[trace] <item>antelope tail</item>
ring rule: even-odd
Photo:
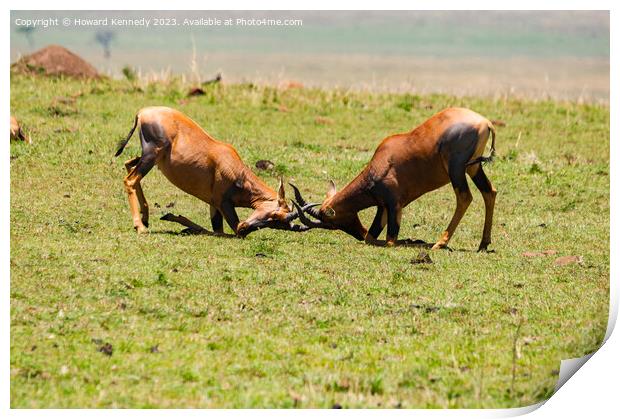
[[[133,126],[125,139],[120,141],[117,146],[117,150],[114,157],[118,157],[123,151],[133,134],[138,124],[138,115],[135,116],[135,117]]]
[[[484,164],[492,162],[495,156],[496,152],[495,146],[496,132],[495,127],[489,121],[488,128],[490,132],[491,136],[491,140],[490,155],[487,157],[482,156],[475,159],[467,163],[466,166],[468,166],[480,163]]]

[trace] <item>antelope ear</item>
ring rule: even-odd
[[[326,207],[324,211],[325,216],[329,218],[333,218],[336,214],[335,210],[331,207]]]
[[[284,207],[288,208],[286,201],[285,192],[285,188],[284,186],[282,177],[280,177],[280,180],[278,190],[278,203],[280,207]]]
[[[337,190],[336,186],[333,180],[330,180],[329,183],[330,183],[329,186],[327,193],[327,198],[330,198],[336,194]]]

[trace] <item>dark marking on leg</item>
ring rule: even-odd
[[[387,230],[386,245],[391,246],[395,244],[397,239],[400,227],[400,218],[401,212],[395,195],[391,189],[382,181],[376,181],[370,189],[369,191],[377,202],[380,208],[384,207],[381,213],[381,218],[379,215],[379,209],[371,227],[371,231],[377,231],[377,235],[371,234],[376,239],[385,225],[383,220],[386,216]]]
[[[385,208],[381,206],[377,206],[377,211],[371,226],[368,231],[368,235],[370,235],[372,239],[378,239],[378,238],[385,226],[383,222]]]
[[[486,251],[491,241],[491,234],[495,200],[497,192],[485,174],[481,166],[480,166],[472,178],[476,186],[480,191],[484,200],[485,206],[485,218],[482,238],[479,246],[478,251]]]
[[[214,232],[219,234],[223,233],[223,216],[221,212],[215,207],[214,206],[210,206],[210,214],[212,227]]]
[[[448,163],[449,176],[456,196],[456,208],[453,216],[447,228],[442,234],[440,238],[432,249],[446,248],[449,241],[452,237],[455,231],[472,200],[472,196],[466,178],[466,163],[471,156],[467,157],[463,154],[457,154],[452,156]]]
[[[226,221],[235,234],[236,233],[239,222],[238,216],[232,202],[228,201],[222,202],[221,206],[221,210]]]
[[[479,167],[472,179],[475,185],[479,190],[480,192],[485,193],[492,192],[493,188],[491,183],[484,172],[481,165]]]
[[[400,222],[399,211],[393,206],[387,206],[387,234],[386,238],[388,246],[394,245],[397,240],[400,228]]]
[[[137,165],[140,159],[140,156],[136,156],[138,157],[135,157],[126,161],[125,162],[124,164],[128,172],[134,167]]]

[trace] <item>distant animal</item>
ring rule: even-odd
[[[17,120],[14,116],[10,116],[10,140],[14,140],[23,141],[29,144],[33,143],[32,142],[31,138],[25,134]]]
[[[148,107],[140,110],[135,117],[134,124],[126,138],[120,142],[115,157],[120,155],[136,129],[138,128],[142,151],[142,155],[126,161],[125,166],[128,173],[124,180],[134,227],[138,233],[148,232],[149,209],[140,182],[149,172],[156,165],[168,180],[183,191],[196,197],[209,204],[212,227],[215,233],[223,233],[223,218],[238,236],[243,237],[252,232],[264,227],[304,232],[308,227],[292,224],[299,214],[287,205],[282,178],[277,192],[270,188],[243,163],[238,153],[231,145],[218,141],[205,132],[197,123],[179,111],[166,107]],[[240,222],[235,207],[253,208],[253,212],[246,220]]]
[[[446,247],[472,200],[466,174],[470,176],[483,198],[485,205],[485,218],[482,236],[478,251],[486,251],[491,241],[491,231],[495,200],[497,192],[485,174],[482,163],[492,160],[495,153],[495,128],[491,122],[477,113],[465,108],[448,108],[436,114],[412,131],[387,137],[380,143],[371,160],[359,175],[339,192],[332,180],[325,200],[320,204],[307,204],[298,189],[294,186],[300,219],[309,228],[339,229],[366,243],[376,244],[378,237],[387,224],[386,246],[392,246],[396,243],[401,223],[402,210],[410,203],[426,193],[451,183],[456,196],[456,209],[448,226],[434,245],[433,249]],[[376,205],[377,209],[373,223],[368,230],[362,225],[357,212]],[[489,157],[482,157],[490,135],[492,139]],[[304,212],[312,216],[314,220],[305,216]]]

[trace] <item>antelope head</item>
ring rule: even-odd
[[[284,185],[281,178],[277,193],[277,198],[273,200],[266,200],[259,204],[250,216],[244,221],[240,222],[237,228],[237,235],[244,237],[253,232],[263,228],[268,228],[300,232],[308,230],[308,226],[292,224],[300,215],[304,209],[294,209],[287,204]]]
[[[356,211],[349,210],[340,200],[336,199],[338,195],[336,186],[334,182],[330,180],[326,198],[322,203],[307,203],[302,196],[298,188],[294,185],[290,184],[295,193],[295,201],[293,201],[298,217],[307,229],[318,228],[333,230],[340,230],[352,236],[358,240],[364,240],[367,231],[361,223]],[[308,218],[305,214],[310,215],[313,219]]]

